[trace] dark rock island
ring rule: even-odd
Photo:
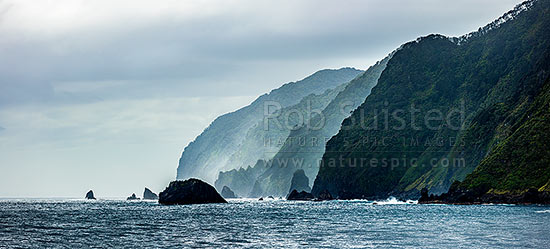
[[[214,187],[198,179],[191,178],[184,181],[175,181],[171,182],[167,188],[159,194],[159,204],[172,205],[197,204],[214,203],[227,203],[227,201],[218,193]]]
[[[158,195],[151,191],[150,189],[146,188],[145,189],[143,195],[143,199],[146,200],[157,200],[159,199]]]
[[[131,201],[132,200],[140,200],[140,198],[136,197],[135,193],[134,192],[131,196],[127,197],[127,200]]]
[[[87,199],[95,200],[96,199],[92,190],[91,190],[89,191],[88,191],[85,197]]]

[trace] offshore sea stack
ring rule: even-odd
[[[96,199],[92,190],[89,190],[86,195],[85,198],[86,199],[94,200]]]
[[[146,187],[143,194],[143,199],[146,200],[158,200],[159,198],[157,194],[156,194]]]
[[[172,181],[166,189],[159,194],[159,204],[172,205],[198,204],[215,203],[227,203],[227,201],[218,193],[214,187],[200,180],[193,178],[183,181]]]
[[[128,202],[129,201],[136,200],[140,200],[140,198],[138,198],[135,194],[134,192],[131,196],[127,197]]]

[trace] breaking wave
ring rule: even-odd
[[[392,205],[401,204],[399,205],[408,204],[416,204],[419,202],[415,200],[410,200],[404,201],[396,199],[398,198],[393,197],[389,197],[388,199],[381,201],[375,201],[371,204],[378,205]]]

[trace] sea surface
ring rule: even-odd
[[[288,248],[356,248],[373,247],[444,248],[550,248],[550,206],[496,205],[475,205],[469,206],[408,204],[392,200],[376,203],[365,201],[297,202],[281,200],[231,200],[229,204],[215,204],[176,206],[163,206],[155,202],[143,201],[99,200],[95,201],[77,200],[0,200],[0,248],[50,248],[54,247],[85,248],[91,247],[140,248],[170,247],[183,248],[203,247],[226,248],[236,247],[259,248],[281,247]]]

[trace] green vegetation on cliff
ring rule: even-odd
[[[528,109],[521,117],[518,121],[511,125],[511,134],[493,149],[491,153],[486,157],[472,173],[466,177],[464,181],[456,186],[458,189],[467,190],[475,190],[480,193],[495,192],[521,192],[532,188],[542,191],[548,191],[548,183],[550,180],[550,150],[548,147],[550,144],[550,80],[548,79],[549,71],[544,74],[539,75],[547,78],[546,83],[542,91],[536,97]],[[543,63],[550,64],[550,57]],[[549,64],[546,68],[550,68]]]
[[[312,191],[315,195],[326,189],[339,198],[384,198],[390,195],[417,196],[422,188],[428,188],[432,192],[445,193],[453,181],[466,179],[462,186],[466,188],[478,187],[500,189],[524,189],[533,186],[540,188],[548,182],[548,154],[543,145],[548,144],[548,117],[533,110],[543,110],[544,104],[535,104],[535,99],[549,99],[546,95],[539,96],[549,72],[550,30],[550,1],[526,1],[494,22],[474,33],[458,38],[450,38],[439,35],[431,35],[406,44],[394,54],[369,97],[349,118],[344,121],[339,133],[328,142],[321,167]],[[473,175],[465,177],[477,168]]]

